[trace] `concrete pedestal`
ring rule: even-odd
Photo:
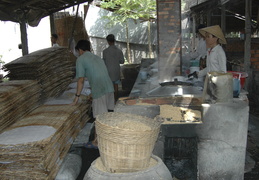
[[[247,134],[248,126],[249,108],[247,103],[243,101],[239,100],[234,100],[233,102],[229,103],[207,104],[203,104],[203,124],[196,127],[196,131],[199,138],[198,149],[198,179],[203,180],[213,180],[217,179],[226,180],[244,180],[244,171],[246,150]]]

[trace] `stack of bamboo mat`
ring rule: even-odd
[[[74,67],[75,69],[75,57],[69,52],[68,48],[60,47],[52,47],[50,48],[42,49],[21,57],[11,62],[4,65],[3,69],[8,72],[7,76],[11,80],[37,80],[40,85],[42,89],[41,96],[41,100],[45,100],[51,97],[56,97],[62,94],[72,80],[74,76],[75,72]]]
[[[40,93],[40,87],[37,82],[38,81],[30,80],[13,80],[15,81],[11,81],[0,83],[0,102],[1,106],[0,111],[0,133],[6,128],[31,111],[37,107],[39,103],[38,104]]]
[[[59,169],[63,159],[67,153],[73,141],[89,119],[88,113],[90,104],[89,102],[83,102],[76,106],[64,105],[42,105],[6,129],[0,136],[0,165],[1,179],[54,179]]]

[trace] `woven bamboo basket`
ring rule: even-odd
[[[112,113],[107,113],[97,116],[96,121],[96,130],[100,155],[102,161],[108,172],[117,173],[121,173],[141,171],[149,166],[150,160],[155,143],[157,139],[161,124],[157,121],[146,117],[132,114],[114,112]]]

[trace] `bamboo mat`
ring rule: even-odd
[[[57,48],[49,48],[40,50],[19,58],[9,63],[4,65],[4,70],[8,72],[7,76],[10,80],[4,83],[0,83],[0,169],[1,179],[15,179],[19,180],[30,179],[54,179],[59,169],[63,159],[69,150],[75,138],[90,118],[91,104],[87,97],[76,106],[72,106],[63,104],[42,104],[48,100],[59,97],[67,88],[73,79],[75,71],[75,58],[69,52],[67,48],[61,47]]]
[[[34,109],[39,105],[40,87],[37,82],[38,81],[28,80],[13,80],[15,81],[11,81],[0,83],[0,106],[1,104],[0,113],[0,133],[6,128]]]
[[[59,97],[67,88],[73,79],[75,70],[75,58],[69,53],[67,48],[60,47],[58,48],[51,48],[43,49],[17,59],[9,63],[4,65],[4,70],[8,72],[7,76],[11,80],[0,84],[0,165],[1,179],[15,179],[19,180],[30,179],[54,179],[61,165],[63,159],[67,153],[77,135],[90,118],[91,104],[88,98],[84,98],[77,106],[73,106],[62,104],[42,104],[49,99],[54,99]],[[46,138],[42,133],[47,133]]]
[[[64,105],[44,105],[40,106],[18,121],[6,129],[2,134],[17,130],[20,128],[29,127],[44,127],[46,126],[55,128],[55,133],[44,139],[38,141],[15,144],[6,144],[0,134],[0,166],[1,178],[6,179],[54,179],[65,156],[74,140],[80,131],[85,125],[90,118],[88,115],[90,110],[90,102],[84,101],[76,106]],[[22,137],[16,136],[18,137],[12,137],[16,140]]]
[[[57,97],[62,94],[72,80],[75,75],[75,69],[74,71],[75,63],[75,57],[69,52],[68,48],[60,47],[55,48],[51,47],[51,48],[42,49],[21,57],[4,65],[3,68],[4,71],[8,72],[7,77],[11,80],[37,80],[38,84],[40,84],[41,88],[41,101],[45,102],[44,101],[50,97]]]

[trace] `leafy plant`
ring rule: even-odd
[[[130,63],[132,62],[130,53],[129,36],[128,20],[131,19],[135,20],[140,19],[144,21],[148,21],[149,46],[149,51],[152,51],[151,47],[150,34],[150,21],[155,18],[156,10],[156,1],[154,0],[112,0],[108,1],[102,2],[101,7],[105,9],[110,10],[114,12],[113,15],[104,16],[103,18],[108,19],[109,21],[108,26],[112,26],[118,24],[125,26],[126,30],[127,48],[127,58]]]
[[[2,57],[4,56],[0,55],[0,64],[5,64],[5,63],[2,59]]]

